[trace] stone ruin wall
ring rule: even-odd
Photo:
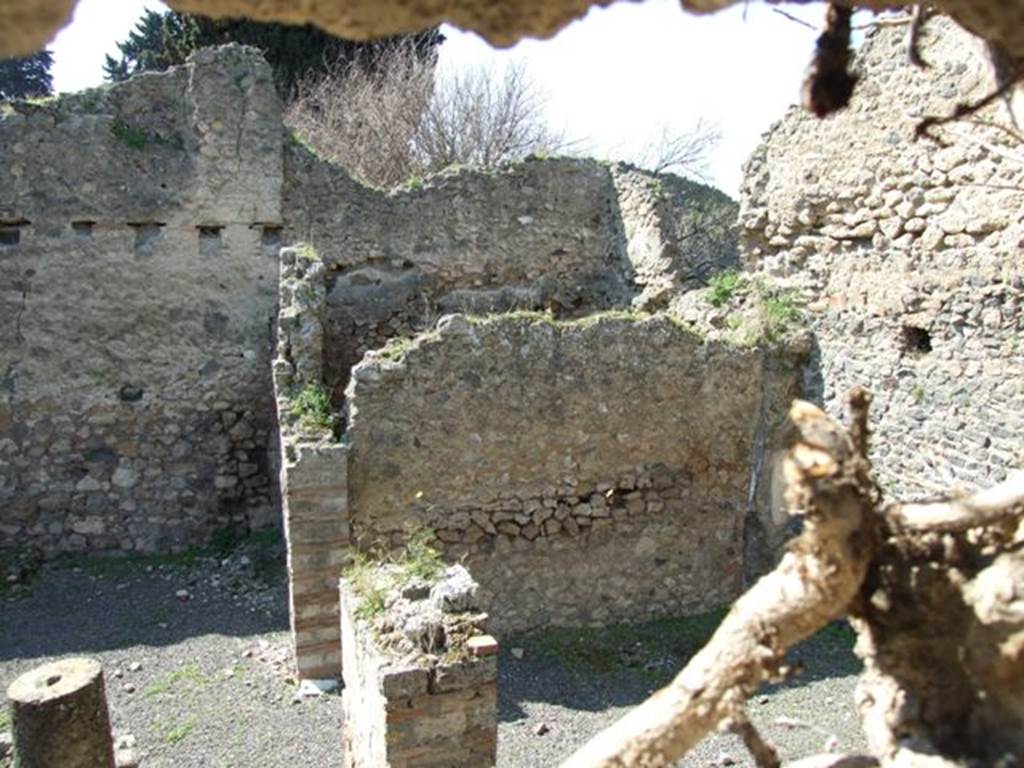
[[[431,326],[441,314],[455,310],[550,309],[563,316],[630,304],[649,279],[667,280],[665,270],[686,265],[659,256],[672,248],[672,216],[686,219],[685,209],[644,212],[649,229],[668,233],[646,253],[640,276],[628,256],[618,189],[639,186],[641,195],[658,197],[649,177],[589,161],[538,160],[491,172],[455,171],[410,190],[388,194],[362,186],[285,135],[267,67],[256,52],[235,46],[199,54],[188,66],[37,104],[4,105],[0,120],[0,265],[2,283],[0,373],[0,548],[30,543],[50,552],[91,549],[168,550],[201,542],[218,527],[267,525],[276,518],[276,431],[270,370],[280,245],[302,239],[323,253],[329,286],[324,377],[341,408],[349,369],[365,351]],[[701,199],[720,221],[734,217],[735,203],[713,190],[678,180],[686,194]],[[700,262],[736,263],[735,239],[720,227]]]
[[[348,495],[353,542],[361,550],[399,550],[411,528],[432,530],[449,560],[465,562],[482,586],[482,604],[494,609],[493,624],[502,631],[647,618],[675,611],[697,612],[721,605],[741,591],[747,555],[756,559],[782,521],[771,514],[770,471],[760,458],[781,440],[777,428],[791,398],[799,393],[801,356],[799,349],[740,349],[703,341],[665,315],[643,318],[610,314],[563,322],[533,316],[447,317],[400,354],[373,353],[354,369],[348,395]]]
[[[494,318],[508,312],[542,312],[554,319],[586,318],[608,310],[629,314],[636,307],[659,307],[667,292],[696,282],[710,272],[739,264],[731,223],[737,208],[724,195],[681,179],[658,180],[635,169],[580,160],[533,160],[487,172],[456,170],[428,180],[422,187],[386,194],[360,186],[336,168],[292,144],[285,149],[285,240],[314,243],[316,253],[303,247],[282,250],[281,308],[275,378],[284,449],[281,482],[292,578],[292,620],[300,675],[316,677],[337,666],[337,599],[332,580],[358,547],[375,548],[383,541],[377,534],[355,541],[353,518],[387,514],[385,546],[397,546],[406,526],[431,527],[436,521],[404,506],[392,511],[377,505],[364,514],[352,491],[354,473],[372,471],[374,442],[359,443],[347,428],[349,371],[369,351],[384,347],[383,358],[392,356],[418,334],[430,335],[439,318],[455,311]],[[334,436],[303,434],[289,414],[291,397],[309,383],[326,383],[339,417]],[[730,564],[735,579],[714,595],[731,594],[743,568],[743,530],[718,516],[734,546]],[[397,453],[393,460],[420,470],[422,455]],[[513,614],[505,626],[536,625],[542,619]],[[425,412],[408,431],[430,430],[433,416]],[[513,598],[502,593],[496,606],[504,613]],[[477,455],[475,445],[462,445],[469,463]],[[454,399],[462,395],[463,382],[450,383]],[[599,615],[616,615],[619,606],[598,610]],[[560,608],[566,617],[573,615],[568,598]],[[386,414],[400,408],[373,401]],[[635,471],[635,462],[614,469]],[[592,615],[581,606],[576,615]],[[361,474],[354,485],[365,488]]]
[[[576,160],[535,160],[491,173],[452,171],[413,189],[388,194],[367,188],[282,137],[279,110],[264,63],[237,48],[202,54],[188,67],[36,106],[24,104],[0,117],[0,271],[4,280],[0,394],[0,544],[36,542],[52,550],[83,548],[165,549],[194,542],[224,523],[266,521],[272,512],[273,405],[268,368],[280,242],[308,241],[316,246],[323,264],[325,309],[318,352],[337,408],[344,411],[349,366],[396,336],[413,336],[450,311],[484,314],[519,309],[550,310],[555,319],[580,319],[607,309],[659,308],[738,258],[721,224],[732,212],[726,199],[683,181],[656,180],[631,168]],[[1021,192],[1014,152],[998,131],[971,129],[965,142],[942,150],[910,140],[915,122],[987,87],[979,56],[957,32],[935,40],[936,21],[925,54],[938,63],[926,74],[905,67],[892,30],[871,35],[859,59],[867,74],[851,110],[821,124],[794,112],[774,129],[749,164],[741,217],[748,266],[800,289],[818,346],[803,374],[834,412],[850,383],[866,383],[878,393],[879,452],[889,489],[920,495],[951,482],[987,483],[1019,461],[1022,404],[1019,377]],[[447,491],[432,513],[396,495],[397,511],[363,494],[365,462],[344,443],[308,453],[320,462],[303,481],[310,540],[295,562],[326,595],[340,562],[336,549],[352,535],[392,543],[394,515],[437,521],[453,551],[495,547],[491,565],[547,546],[545,509],[562,510],[557,542],[573,531],[629,524],[628,515],[594,514],[594,495],[608,494],[659,514],[680,487],[703,508],[763,472],[771,450],[764,434],[746,435],[747,464],[733,462],[721,490],[686,476],[693,456],[677,445],[643,463],[612,458],[597,472],[521,486],[516,501],[488,491],[472,501]],[[421,408],[428,431],[451,397],[468,397],[481,371],[468,369],[450,389],[403,389],[403,344],[369,361],[410,405]],[[724,520],[749,559],[766,548],[770,483],[754,482],[758,518],[732,496]],[[748,378],[735,376],[726,392],[744,411],[747,426],[765,423]],[[310,642],[326,644],[337,607],[310,601]],[[410,352],[413,379],[421,363],[445,381],[460,365],[430,358],[433,339]],[[584,328],[531,322],[541,369],[549,339]],[[782,354],[766,380],[788,397],[794,388]],[[379,423],[401,440],[414,430],[389,411]],[[465,523],[463,512],[477,502],[490,507],[487,525]],[[372,452],[386,448],[367,430],[363,444]],[[623,405],[628,385],[600,402]],[[724,366],[756,353],[730,349]],[[651,387],[668,374],[652,360]],[[339,515],[346,518],[326,535],[322,523]],[[444,345],[466,343],[450,326]],[[380,407],[369,389],[363,414]],[[540,621],[527,610],[509,623]],[[401,473],[387,480],[405,494]],[[642,333],[637,349],[654,343]]]
[[[280,110],[265,62],[252,51],[236,47],[198,53],[190,66],[38,104],[0,105],[0,547],[36,545],[50,552],[90,549],[167,550],[201,542],[217,527],[266,525],[274,520],[276,504],[267,456],[274,425],[269,373],[270,329],[275,306],[281,187]]]
[[[1024,161],[1021,144],[1001,130],[963,122],[943,132],[950,147],[913,139],[916,126],[924,116],[948,114],[959,102],[980,98],[994,87],[980,44],[946,19],[932,20],[925,29],[923,54],[932,67],[923,71],[907,65],[901,29],[885,29],[870,33],[856,61],[863,75],[850,109],[822,122],[794,110],[772,129],[747,166],[740,222],[748,266],[762,274],[781,278],[802,292],[819,349],[820,396],[833,415],[842,414],[844,394],[856,383],[874,390],[875,460],[886,490],[903,497],[922,497],[954,487],[986,486],[1004,478],[1008,469],[1024,465],[1024,260]],[[1011,125],[1006,105],[982,114],[981,120]]]
[[[734,234],[735,206],[727,197],[708,187],[674,177],[661,180],[624,165],[609,166],[589,160],[535,159],[489,171],[452,169],[414,188],[386,193],[364,187],[299,146],[287,147],[284,201],[287,239],[314,244],[328,271],[324,335],[324,379],[336,402],[342,403],[350,369],[370,350],[382,347],[394,336],[410,337],[433,326],[442,315],[459,312],[479,315],[519,310],[549,311],[556,317],[574,317],[618,307],[652,307],[666,292],[738,263]]]
[[[473,768],[496,765],[498,704],[498,643],[486,633],[488,614],[478,612],[474,602],[476,585],[462,566],[454,566],[441,574],[442,582],[432,584],[421,579],[410,580],[393,591],[382,615],[368,616],[360,611],[363,598],[354,584],[342,578],[340,588],[344,688],[343,751],[346,768],[382,768],[411,765],[428,767]],[[451,584],[472,590],[468,593],[453,593]],[[425,652],[423,644],[441,644]]]

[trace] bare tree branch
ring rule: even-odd
[[[942,532],[954,532],[987,525],[1010,518],[1024,516],[1024,472],[1013,475],[1004,482],[962,499],[933,503],[895,505],[887,511],[887,515],[899,527],[912,530]]]
[[[730,724],[730,730],[741,737],[748,751],[754,759],[757,768],[779,768],[781,764],[777,751],[763,739],[753,724],[744,713],[742,714]]]
[[[371,72],[354,65],[336,68],[327,75],[309,79],[299,85],[298,94],[286,111],[286,124],[321,155],[346,167],[354,176],[381,187],[392,187],[416,175],[426,175],[454,165],[490,166],[534,154],[563,152],[573,145],[563,133],[550,127],[545,116],[545,100],[520,63],[507,67],[502,74],[480,69],[435,76],[434,63],[422,59],[411,47],[394,49]]]
[[[706,181],[708,177],[708,165],[710,154],[721,141],[722,133],[718,126],[699,118],[691,130],[682,132],[672,130],[667,126],[663,126],[657,136],[651,139],[631,160],[633,164],[657,174],[670,173],[692,177]]]

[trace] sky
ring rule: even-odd
[[[682,11],[677,0],[614,3],[606,9],[595,8],[549,40],[526,40],[509,49],[496,50],[476,35],[445,26],[446,42],[439,48],[441,72],[467,67],[500,68],[519,61],[538,90],[544,94],[549,120],[590,153],[607,159],[632,159],[667,129],[670,133],[690,131],[700,120],[717,127],[723,137],[709,158],[709,181],[731,195],[738,194],[742,166],[764,133],[799,97],[800,87],[825,10],[822,3],[786,8],[811,24],[811,28],[794,22],[761,3],[740,4],[711,16],[695,16]],[[165,10],[156,0],[80,0],[72,23],[58,34],[50,49],[54,52],[53,83],[59,92],[78,90],[101,83],[104,54],[116,52],[116,42],[125,38],[144,9]]]

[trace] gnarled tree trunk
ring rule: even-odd
[[[813,405],[797,401],[789,413],[800,435],[786,460],[787,499],[792,510],[804,517],[804,528],[776,569],[757,582],[735,605],[709,643],[671,683],[569,757],[562,768],[672,765],[713,729],[728,725],[739,731],[760,766],[778,765],[778,760],[743,714],[744,703],[761,685],[782,675],[786,650],[837,617],[849,617],[858,634],[857,652],[866,662],[856,699],[872,755],[814,757],[800,764],[841,767],[871,765],[934,766],[976,763],[995,766],[1024,756],[1024,475],[967,498],[930,504],[884,506],[872,479],[867,454],[869,393],[857,389],[851,395],[852,424],[848,432]]]

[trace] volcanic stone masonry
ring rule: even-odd
[[[953,487],[980,488],[1005,479],[1008,470],[1024,466],[1024,286],[1024,162],[1019,141],[998,126],[1015,124],[1005,101],[971,120],[937,131],[947,146],[914,137],[924,116],[948,114],[960,102],[978,100],[996,86],[983,46],[946,18],[935,18],[924,29],[921,52],[931,68],[923,71],[905,64],[903,35],[897,28],[871,32],[856,62],[864,74],[851,108],[826,122],[792,111],[771,130],[746,167],[740,223],[747,265],[760,274],[786,283],[799,293],[816,337],[819,383],[813,392],[838,417],[848,388],[861,383],[874,391],[874,469],[894,498],[925,498]]]
[[[261,527],[278,521],[275,408],[270,368],[281,243],[306,239],[323,252],[330,290],[326,382],[340,401],[351,365],[390,337],[423,329],[445,311],[549,307],[562,314],[626,305],[649,281],[685,282],[687,273],[738,262],[730,225],[736,205],[721,193],[680,179],[665,184],[679,191],[646,219],[666,231],[662,249],[676,247],[673,233],[687,222],[715,220],[693,262],[648,253],[641,278],[628,258],[623,221],[633,214],[619,205],[617,175],[654,189],[654,179],[587,160],[534,161],[491,172],[461,171],[438,178],[419,190],[388,194],[363,187],[286,136],[268,67],[252,49],[230,46],[198,52],[185,67],[38,103],[6,104],[0,113],[0,548],[35,545],[49,553],[89,550],[167,551],[204,542],[217,529]],[[681,273],[669,279],[659,269]]]
[[[919,120],[986,93],[993,81],[976,42],[945,19],[924,28],[925,71],[906,64],[900,28],[871,31],[857,57],[860,85],[850,110],[823,122],[794,111],[771,130],[748,164],[740,208],[715,190],[681,179],[580,159],[533,159],[492,170],[451,169],[418,187],[386,193],[363,186],[287,136],[267,66],[254,51],[237,46],[199,52],[184,67],[53,100],[0,106],[0,547],[155,551],[190,547],[222,527],[251,528],[276,523],[282,498],[292,584],[292,617],[303,677],[336,675],[340,658],[336,577],[357,551],[395,551],[414,527],[432,531],[449,557],[467,557],[499,629],[640,618],[655,611],[699,609],[729,598],[773,557],[787,529],[776,462],[786,401],[801,392],[839,414],[845,389],[858,382],[876,391],[874,455],[887,492],[905,497],[990,483],[1021,463],[1024,405],[1021,335],[1024,169],[1011,133],[976,121],[939,129],[948,147],[913,139]],[[746,271],[709,293],[708,278],[743,265]],[[1007,105],[998,103],[978,119],[1005,125]],[[324,412],[307,419],[298,407],[302,394]]]

